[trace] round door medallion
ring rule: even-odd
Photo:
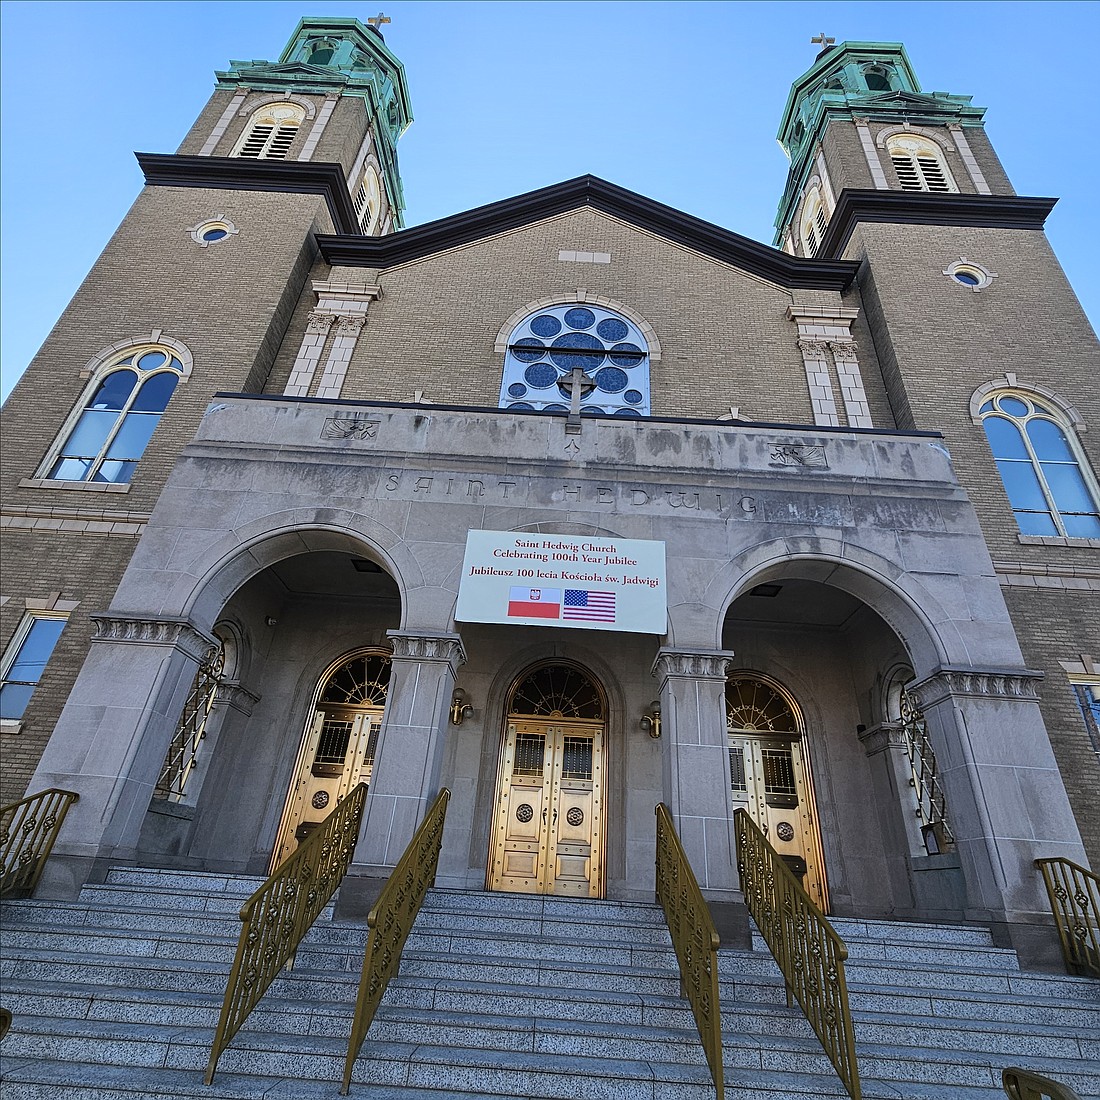
[[[319,791],[313,795],[311,802],[312,806],[316,809],[322,809],[326,807],[330,801],[330,797],[328,793],[324,791]]]
[[[789,842],[795,837],[795,831],[791,824],[785,821],[777,823],[776,830],[776,835],[778,839],[784,842]]]
[[[569,825],[573,827],[579,827],[584,819],[584,812],[578,807],[572,807],[567,811],[566,818]]]
[[[528,804],[524,803],[517,807],[516,812],[516,817],[518,821],[525,824],[531,821],[534,815],[533,808]]]

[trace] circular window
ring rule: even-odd
[[[961,257],[941,272],[957,285],[976,292],[991,285],[992,281],[997,275],[981,265],[969,260],[965,257]]]
[[[956,281],[968,286],[978,286],[981,282],[980,276],[971,270],[961,269],[953,273]]]
[[[521,383],[513,383],[508,388],[508,394],[515,398],[523,397],[527,392],[527,387]]]
[[[202,235],[202,239],[207,242],[211,242],[221,240],[227,236],[228,232],[225,228],[218,226],[206,230]]]
[[[239,232],[237,228],[222,215],[215,216],[189,228],[188,232],[191,237],[199,246],[204,248],[212,244],[225,240]]]

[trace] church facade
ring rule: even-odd
[[[731,815],[746,807],[819,903],[838,915],[987,921],[1037,956],[1049,940],[1035,858],[1100,859],[1100,506],[1096,340],[1041,231],[1054,200],[1015,195],[968,96],[922,92],[903,48],[886,42],[828,45],[792,89],[779,133],[792,165],[771,248],[590,176],[405,229],[396,143],[412,116],[404,70],[375,29],[348,19],[303,19],[278,63],[233,63],[176,154],[138,154],[147,185],[5,407],[3,668],[5,800],[52,785],[79,792],[40,889],[64,897],[119,863],[266,874],[361,780],[370,790],[348,893],[392,868],[440,785],[452,790],[438,883],[446,887],[628,899],[653,896],[654,804],[668,803],[704,891],[715,904],[739,900]]]

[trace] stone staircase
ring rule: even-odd
[[[3,905],[2,1002],[15,1016],[1,1047],[4,1100],[209,1097],[213,1100],[334,1100],[337,1094],[367,930],[323,915],[299,951],[295,968],[281,976],[223,1056],[213,1087],[201,1083],[239,928],[238,909],[260,880],[166,871],[115,869],[105,884],[86,887],[78,903],[19,901]],[[527,1097],[587,1100],[713,1100],[713,1089],[688,1007],[679,997],[675,961],[658,907],[511,895],[431,891],[409,940],[400,976],[391,986],[357,1061],[351,1095],[379,1100],[478,1100]],[[1000,1070],[1018,1064],[1068,1083],[1084,1098],[1100,1097],[1100,982],[1020,972],[1013,953],[995,948],[982,929],[837,920],[834,925],[849,944],[848,977],[865,1097],[901,1100],[1002,1100]],[[731,1100],[839,1098],[846,1096],[800,1011],[786,1008],[781,978],[765,947],[720,952],[727,1095]]]

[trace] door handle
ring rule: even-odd
[[[542,820],[545,825],[547,818],[547,809],[544,807],[542,811]]]
[[[552,827],[556,826],[558,815],[558,810],[559,809],[555,808],[552,823]]]

